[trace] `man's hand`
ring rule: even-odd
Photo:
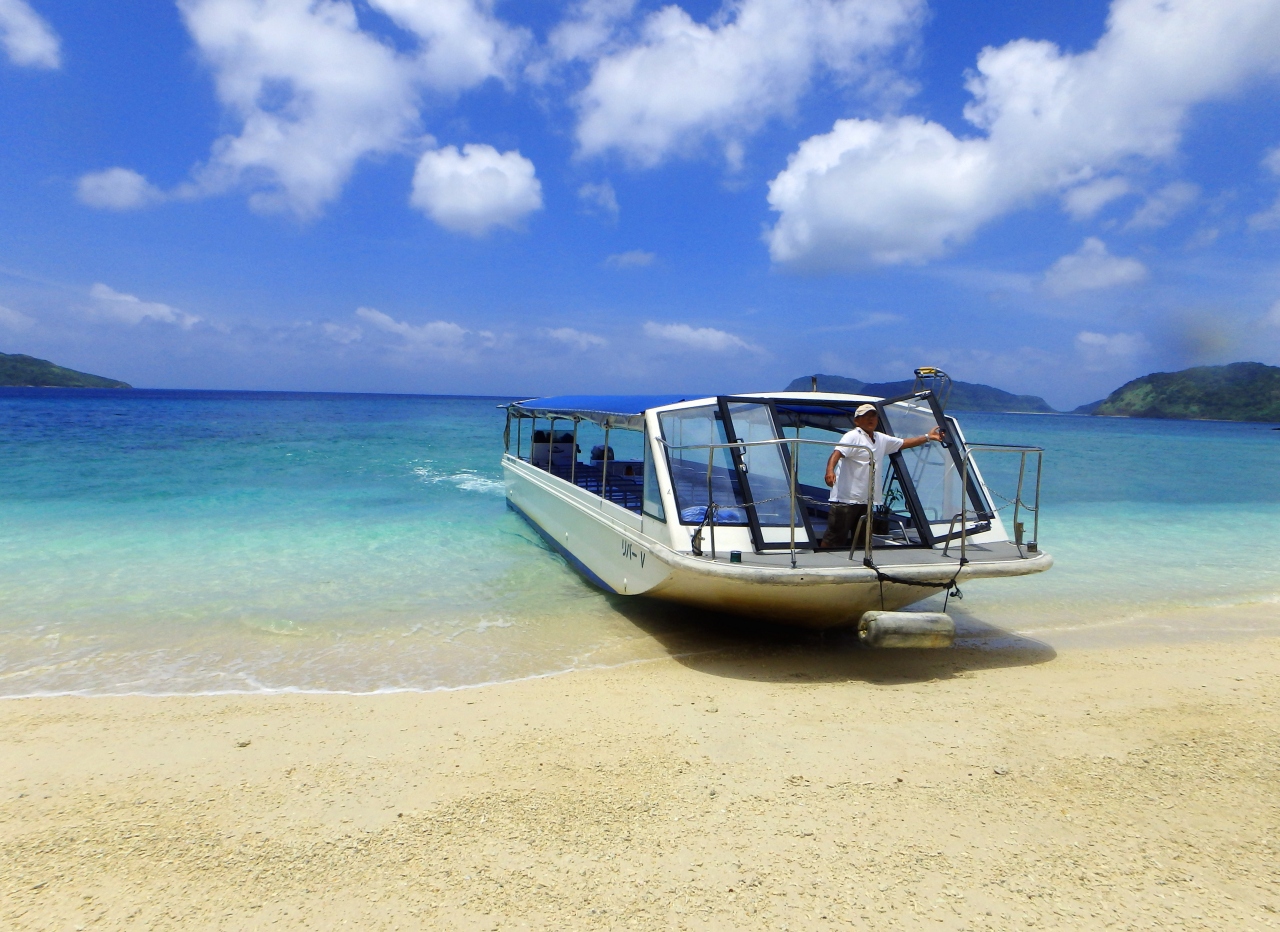
[[[826,485],[833,488],[836,482],[836,467],[843,454],[841,452],[839,448],[834,449],[829,457],[824,477]]]
[[[909,449],[924,445],[932,441],[941,442],[945,436],[945,432],[939,427],[936,426],[925,435],[907,439],[903,441],[903,449]]]

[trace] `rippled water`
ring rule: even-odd
[[[666,655],[724,642],[724,623],[712,635],[689,611],[601,594],[570,571],[504,503],[499,466],[502,420],[497,399],[403,396],[0,389],[0,694],[426,689],[458,686]],[[970,440],[1039,443],[1047,448],[1042,542],[1058,565],[1040,578],[970,583],[958,616],[1053,640],[1188,606],[1265,602],[1280,595],[1280,566],[1273,534],[1280,517],[1280,433],[1263,426],[1005,415],[962,416]],[[998,486],[1011,478],[989,457],[982,468]]]

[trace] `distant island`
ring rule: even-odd
[[[1100,401],[1077,408],[1074,413],[1148,418],[1280,422],[1280,368],[1254,362],[1240,362],[1221,366],[1201,366],[1170,373],[1153,373],[1128,382]]]
[[[953,381],[951,394],[947,406],[948,411],[1039,413],[1057,413],[1042,397],[1030,395],[1018,395],[982,384]],[[882,383],[866,383],[853,378],[820,374],[795,379],[787,386],[786,391],[809,391],[815,377],[819,391],[867,395],[888,398],[909,394],[914,386],[914,379]]]
[[[52,387],[129,389],[133,387],[124,382],[61,367],[49,361],[22,354],[0,354],[0,387]]]

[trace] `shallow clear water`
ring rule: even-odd
[[[0,696],[63,693],[170,693],[277,690],[363,691],[452,687],[706,649],[732,638],[723,619],[713,629],[688,610],[601,594],[570,571],[504,503],[500,478],[502,416],[496,399],[402,396],[0,389]],[[990,624],[1052,642],[1188,606],[1274,601],[1280,594],[1280,562],[1273,534],[1280,525],[1280,435],[1269,426],[969,414],[960,418],[972,441],[1037,443],[1047,448],[1041,540],[1058,565],[1038,578],[970,583],[957,609],[962,622]],[[1010,473],[992,456],[980,461],[990,483],[1007,487]]]

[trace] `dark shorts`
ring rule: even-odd
[[[858,504],[831,503],[827,528],[822,539],[823,548],[842,549],[849,546],[851,534],[856,530],[860,518],[867,514],[867,504]]]

